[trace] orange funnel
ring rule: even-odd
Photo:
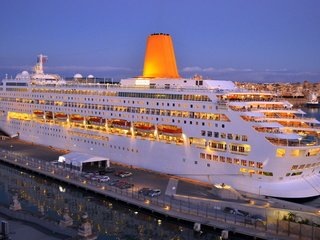
[[[174,51],[172,42],[170,34],[156,33],[157,34],[152,34],[148,36],[144,64],[143,77],[148,78],[180,78],[177,68],[176,63]]]

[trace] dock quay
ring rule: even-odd
[[[186,194],[182,194],[178,191],[172,191],[170,195],[163,195],[153,198],[144,196],[138,193],[139,188],[135,187],[123,190],[104,183],[89,180],[85,178],[78,172],[62,168],[43,159],[39,159],[35,157],[25,156],[11,149],[0,148],[0,160],[6,163],[41,175],[46,177],[72,185],[103,196],[121,201],[149,211],[153,212],[176,219],[198,224],[216,229],[227,230],[231,233],[241,234],[247,236],[257,239],[320,239],[320,230],[319,226],[281,220],[281,216],[287,211],[281,208],[277,208],[260,204],[251,202],[236,202],[212,199],[209,199],[205,197],[193,196]],[[238,208],[251,212],[260,214],[265,213],[266,219],[265,224],[254,224],[247,222],[244,217],[225,213],[223,209],[229,206],[240,206]],[[309,215],[316,221],[320,219],[314,208],[295,209],[299,216]],[[169,181],[176,186],[175,181]]]

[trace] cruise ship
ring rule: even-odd
[[[306,118],[303,111],[295,108],[288,102],[269,92],[257,92],[238,88],[232,81],[204,79],[199,76],[192,78],[181,78],[178,72],[171,35],[158,33],[148,36],[143,72],[141,76],[125,79],[116,84],[71,81],[67,81],[58,75],[44,73],[43,66],[47,58],[41,54],[31,74],[24,70],[13,79],[4,78],[0,86],[0,129],[9,135],[18,135],[20,139],[59,148],[108,158],[115,162],[212,184],[228,185],[239,191],[260,195],[288,198],[306,198],[320,195],[319,122],[312,118]]]

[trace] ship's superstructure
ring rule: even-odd
[[[176,66],[171,38],[166,34],[152,34],[148,40],[144,72],[141,77],[121,80],[120,84],[98,84],[63,81],[58,75],[45,74],[42,66],[46,57],[40,55],[33,73],[23,72],[14,79],[4,79],[0,88],[0,129],[11,135],[19,134],[21,139],[45,145],[107,157],[114,161],[147,169],[211,183],[222,183],[230,185],[236,189],[257,194],[290,198],[302,198],[320,195],[320,168],[319,121],[304,117],[304,112],[293,108],[291,104],[278,98],[275,94],[264,92],[259,93],[237,88],[231,81],[209,80],[198,77],[192,79],[180,78]]]

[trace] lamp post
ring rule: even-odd
[[[259,186],[259,197],[261,193],[261,186]]]

